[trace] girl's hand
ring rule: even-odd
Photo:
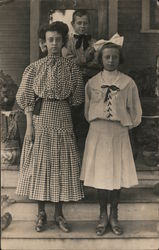
[[[34,140],[34,133],[33,126],[34,125],[31,124],[27,125],[27,127],[25,137],[28,141],[33,142]]]

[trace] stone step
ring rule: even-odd
[[[120,203],[119,206],[119,219],[124,220],[159,220],[159,204],[155,203]],[[97,203],[67,203],[69,204],[64,204],[63,209],[65,216],[67,219],[76,220],[94,220],[98,218],[99,216],[99,207]],[[13,220],[25,220],[27,221],[36,220],[37,214],[37,204],[35,203],[16,203],[5,209],[4,208],[4,212],[9,212],[12,214]],[[52,220],[54,213],[54,205],[50,203],[49,202],[46,206],[46,211],[48,218],[48,220]]]
[[[72,226],[72,232],[67,234],[60,231],[57,227],[53,222],[48,223],[47,227],[45,231],[41,233],[37,233],[34,229],[34,222],[30,221],[13,221],[9,227],[4,231],[2,232],[1,243],[2,250],[37,250],[35,249],[42,250],[157,250],[159,246],[159,235],[158,222],[152,221],[121,221],[121,224],[124,230],[124,234],[120,236],[115,236],[109,229],[105,235],[101,237],[96,236],[95,229],[97,221],[71,221],[70,223]]]
[[[138,178],[139,182],[138,188],[139,187],[150,187],[154,186],[158,181],[159,183],[159,170],[157,166],[155,169],[154,167],[152,171],[152,168],[148,170],[138,170],[137,173]],[[12,170],[8,169],[6,169],[2,168],[1,173],[1,186],[4,187],[15,187],[17,186],[18,178],[18,172],[17,170],[13,168]]]
[[[152,189],[143,189],[128,189],[122,190],[120,202],[119,207],[119,219],[124,220],[159,220],[159,197],[153,194]],[[64,213],[67,218],[73,220],[96,220],[99,216],[99,204],[98,206],[95,190],[94,190],[94,196],[92,196],[92,191],[90,195],[88,188],[85,193],[86,193],[85,199],[79,202],[70,202],[64,204]],[[14,189],[8,189],[4,188],[6,189],[2,189],[2,194],[8,194],[10,198],[15,199],[16,203],[3,210],[3,212],[9,212],[13,215],[13,220],[25,220],[27,221],[36,219],[37,211],[37,203],[31,200],[17,196],[13,193]],[[54,204],[47,201],[46,207],[46,211],[48,216],[48,220],[52,220],[54,212]]]

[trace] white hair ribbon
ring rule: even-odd
[[[110,43],[112,43],[122,47],[123,45],[124,37],[119,35],[117,32],[116,34],[114,34],[112,38],[110,40],[106,40],[102,39],[98,41],[94,44],[94,48],[97,52],[98,51],[103,47],[103,45]]]

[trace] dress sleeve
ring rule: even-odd
[[[76,64],[73,63],[71,71],[72,79],[73,89],[71,97],[71,105],[73,105],[73,106],[82,104],[84,101],[84,84],[82,74],[79,68]]]
[[[88,112],[89,112],[90,98],[90,92],[89,85],[89,81],[88,81],[85,87],[85,111],[84,112],[86,120],[89,122]]]
[[[31,63],[25,70],[23,74],[21,83],[17,93],[16,98],[18,104],[25,112],[29,112],[34,110],[35,102],[35,98],[33,88],[33,80],[35,76],[35,67]]]
[[[68,58],[72,58],[72,59],[76,58],[75,54],[73,52],[72,45],[70,40],[68,40],[65,51],[63,51],[63,56]]]
[[[129,128],[137,127],[141,122],[142,114],[142,110],[139,96],[137,87],[134,81],[132,79],[132,83],[129,88],[128,93],[128,98],[127,107],[131,117],[132,123],[133,125]]]
[[[81,57],[81,54],[77,52],[77,50],[73,48],[73,45],[71,40],[68,40],[66,48],[65,52],[66,50],[64,57],[70,58],[73,59],[74,63],[78,65],[81,65],[82,63],[82,65],[86,63],[86,59],[85,57]]]

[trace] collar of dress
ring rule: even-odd
[[[124,76],[124,74],[120,73],[122,72],[116,70],[112,72],[111,73],[104,70],[99,73],[100,88],[103,85],[110,85],[108,86],[114,85],[120,89],[120,90],[125,88],[128,85],[129,81],[125,81]],[[108,79],[109,77],[109,81]]]

